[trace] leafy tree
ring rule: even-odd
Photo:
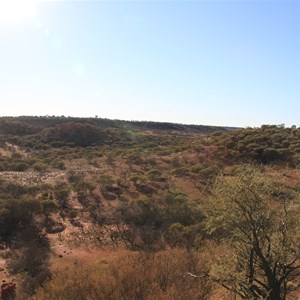
[[[258,171],[251,167],[247,167],[234,177],[220,178],[214,185],[211,198],[204,205],[206,217],[205,225],[208,232],[229,246],[228,252],[220,257],[217,263],[213,266],[209,276],[224,287],[234,292],[244,299],[259,299],[284,300],[288,294],[299,287],[300,266],[299,261],[300,257],[299,208],[295,203],[298,195],[291,191],[284,188],[279,184],[273,185]]]

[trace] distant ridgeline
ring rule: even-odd
[[[232,161],[236,160],[237,161],[251,162],[253,161],[265,164],[272,162],[277,162],[288,163],[289,166],[294,167],[298,166],[300,163],[300,129],[295,126],[289,127],[286,128],[283,124],[281,125],[263,125],[259,128],[248,128],[228,131],[226,132],[216,132],[211,135],[212,143],[220,147],[224,147],[228,155]]]
[[[115,142],[124,142],[131,139],[133,132],[143,131],[147,130],[152,131],[187,133],[210,133],[218,131],[230,130],[235,128],[227,127],[210,126],[200,125],[188,125],[164,122],[130,121],[114,120],[98,118],[84,118],[62,117],[39,117],[24,116],[20,117],[0,117],[0,143],[9,142],[27,147],[41,148],[47,145],[54,147],[71,146],[80,146],[82,147],[107,144]]]

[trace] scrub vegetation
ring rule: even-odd
[[[281,125],[264,125],[259,128],[230,128],[149,122],[133,122],[95,118],[45,117],[19,117],[15,118],[0,118],[0,278],[3,283],[2,292],[3,299],[148,299],[182,300],[187,299],[257,299],[279,300],[296,299],[300,292],[300,183],[300,128]]]

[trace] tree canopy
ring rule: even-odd
[[[297,206],[299,195],[292,191],[285,188],[279,182],[275,185],[256,169],[251,167],[246,167],[239,171],[236,176],[219,178],[214,185],[210,199],[204,205],[206,218],[205,225],[208,232],[216,237],[220,242],[226,244],[227,250],[218,260],[212,268],[210,275],[212,279],[226,288],[234,292],[244,299],[267,299],[278,300],[285,299],[288,294],[297,288],[295,278],[299,276],[300,266],[298,261],[300,257],[299,210]]]

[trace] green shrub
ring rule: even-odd
[[[73,219],[77,217],[78,216],[78,212],[75,210],[71,210],[71,212],[70,210],[68,214],[69,218]]]
[[[133,181],[135,183],[139,181],[141,182],[145,182],[147,179],[148,178],[144,175],[139,174],[135,175],[134,175],[130,177],[130,181]]]
[[[58,188],[55,192],[55,197],[57,200],[61,208],[67,208],[68,206],[70,191],[68,188]]]
[[[205,177],[211,178],[212,177],[217,176],[220,171],[220,169],[216,166],[212,166],[201,170],[199,173],[200,176]]]
[[[33,169],[36,171],[41,172],[46,172],[48,167],[48,165],[40,161],[38,162],[37,162],[33,165]]]
[[[178,168],[174,168],[171,172],[171,174],[179,176],[186,175],[190,174],[189,173],[188,169],[184,167],[180,167]]]
[[[65,163],[62,161],[58,160],[54,160],[53,162],[52,160],[51,166],[60,170],[65,170],[66,168]]]
[[[148,173],[149,178],[153,180],[157,179],[157,178],[161,177],[162,173],[161,171],[157,169],[152,169],[154,170],[150,170]]]
[[[191,170],[193,173],[197,173],[197,174],[205,167],[201,164],[195,164],[197,165],[193,165],[191,168]]]

